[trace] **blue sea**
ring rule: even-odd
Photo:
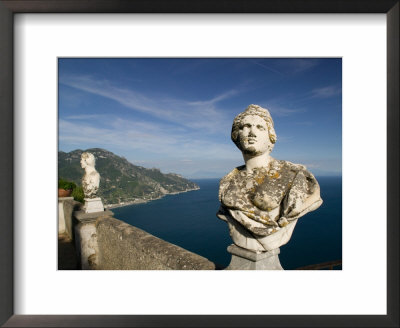
[[[172,195],[143,204],[126,206],[112,209],[116,218],[148,232],[153,235],[207,258],[222,267],[228,266],[231,257],[226,248],[232,243],[226,223],[215,216],[219,206],[218,195],[219,179],[203,179],[201,180],[192,180],[200,186],[200,190]],[[292,270],[304,266],[342,259],[342,177],[317,177],[321,190],[321,196],[324,202],[319,209],[300,218],[289,243],[281,247],[279,256],[282,266],[285,270]]]

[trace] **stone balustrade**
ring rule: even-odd
[[[67,233],[74,240],[77,260],[81,269],[98,270],[216,270],[214,263],[203,257],[154,236],[138,228],[112,217],[113,213],[107,210],[103,212],[91,213],[85,213],[81,210],[77,210],[75,202],[71,196],[67,199],[59,199],[59,233]]]
[[[111,217],[103,217],[96,220],[97,242],[99,251],[98,266],[99,269],[117,269],[121,270],[125,269],[138,270],[142,269],[147,270],[215,270],[215,265],[205,258],[154,236],[138,228]]]
[[[71,239],[73,239],[73,214],[74,210],[78,209],[80,202],[75,201],[73,197],[58,197],[58,235],[63,234],[67,236]]]

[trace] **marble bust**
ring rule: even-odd
[[[275,159],[270,154],[277,140],[272,118],[268,110],[256,105],[251,105],[234,118],[231,134],[232,140],[241,151],[246,164],[235,168],[220,181],[219,198],[221,205],[217,215],[221,219],[226,221],[234,244],[246,250],[259,253],[275,250],[289,241],[298,219],[307,213],[316,209],[322,204],[319,184],[313,175],[302,165]]]
[[[93,154],[87,152],[83,152],[81,156],[81,167],[86,171],[82,179],[82,185],[85,197],[89,199],[96,198],[99,186],[100,180],[100,174],[96,171],[95,166],[95,158]]]

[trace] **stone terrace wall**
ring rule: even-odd
[[[58,234],[66,234],[70,239],[74,239],[73,230],[74,230],[73,225],[73,211],[79,209],[80,203],[75,201],[73,197],[59,197],[58,200]]]
[[[207,259],[173,244],[169,243],[154,236],[138,228],[111,217],[103,217],[96,220],[96,226],[98,249],[98,263],[96,269],[113,270],[208,270],[215,270],[215,265]]]

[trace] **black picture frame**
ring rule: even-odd
[[[1,215],[0,220],[0,323],[6,327],[137,327],[163,326],[188,327],[209,326],[254,327],[399,327],[399,147],[399,4],[399,0],[209,0],[99,0],[85,1],[63,0],[40,0],[36,1],[0,0],[0,106],[1,110],[0,129],[0,179],[1,183],[0,194]],[[287,315],[249,315],[230,316],[220,315],[207,316],[199,315],[126,315],[120,316],[56,315],[14,315],[13,299],[13,216],[14,198],[13,177],[16,173],[13,169],[13,135],[14,131],[13,94],[13,16],[17,13],[385,13],[387,18],[387,315]]]

